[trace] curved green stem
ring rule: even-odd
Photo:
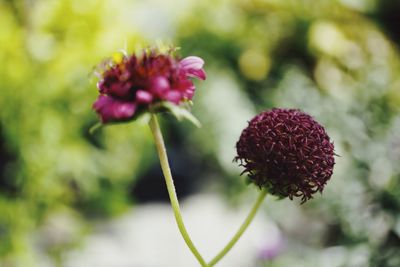
[[[202,267],[209,267],[194,245],[184,225],[177,196],[169,164],[165,146],[162,134],[155,114],[151,114],[151,119],[149,123],[154,139],[157,149],[159,157],[162,170],[164,175],[167,188],[171,204],[177,224],[177,225],[182,236],[187,245]]]
[[[208,264],[209,267],[213,266],[218,262],[229,252],[239,239],[248,227],[254,218],[260,206],[265,198],[267,194],[267,190],[262,190],[259,195],[250,212],[247,216],[245,220],[242,224],[238,230],[226,246],[222,249],[220,253],[215,256]]]

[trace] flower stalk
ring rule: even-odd
[[[181,213],[179,203],[177,196],[169,164],[165,146],[161,130],[155,114],[151,114],[151,118],[149,123],[154,139],[158,153],[162,170],[165,180],[171,204],[174,214],[177,225],[182,236],[185,242],[190,250],[196,258],[202,267],[208,267],[206,262],[201,255],[193,243],[185,227]]]
[[[261,205],[267,194],[267,190],[263,189],[264,190],[261,190],[259,195],[257,199],[249,213],[244,221],[238,230],[224,248],[208,263],[208,266],[211,267],[215,265],[217,263],[230,251],[240,238],[246,230],[253,220],[258,210]]]

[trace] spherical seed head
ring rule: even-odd
[[[312,198],[313,193],[322,192],[326,183],[330,178],[333,172],[334,160],[334,147],[324,128],[309,115],[296,109],[281,109],[277,108],[269,111],[265,111],[254,117],[243,131],[236,145],[237,151],[236,161],[246,169],[242,172],[247,174],[251,182],[268,190],[271,194],[289,198],[298,197],[304,202]]]
[[[171,52],[165,54],[155,49],[152,50],[145,50],[138,55],[134,54],[129,56],[125,56],[117,63],[110,62],[100,76],[98,87],[100,94],[93,107],[101,119],[102,123],[115,122],[120,122],[134,119],[137,115],[148,110],[153,105],[162,102],[169,102],[176,105],[192,99],[196,88],[190,78],[197,78],[203,80],[207,77],[203,68],[204,62],[200,57],[192,56],[180,59],[173,55]]]

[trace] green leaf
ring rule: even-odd
[[[103,124],[99,122],[96,123],[96,124],[92,126],[89,130],[89,133],[92,135],[99,129],[104,126],[103,125]]]
[[[201,123],[200,122],[189,110],[182,106],[178,106],[173,104],[169,102],[163,102],[158,104],[157,107],[158,109],[163,108],[167,109],[169,111],[180,121],[184,120],[185,119],[189,121],[195,125],[195,126],[200,128],[201,127]]]

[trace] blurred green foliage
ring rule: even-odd
[[[360,0],[292,0],[178,1],[173,6],[165,1],[96,1],[92,0],[26,1],[2,0],[0,4],[0,259],[0,266],[34,266],[38,256],[35,250],[36,234],[55,217],[64,216],[77,225],[75,233],[65,230],[71,238],[41,243],[40,247],[61,263],[62,252],[75,244],[89,230],[94,219],[110,217],[121,213],[136,200],[131,193],[138,179],[157,165],[147,125],[142,122],[106,127],[90,136],[88,129],[98,121],[90,107],[97,94],[90,70],[104,58],[127,45],[130,51],[158,40],[170,41],[181,47],[182,56],[193,54],[205,58],[208,81],[198,86],[193,113],[201,119],[204,128],[199,129],[165,120],[166,135],[172,150],[182,150],[202,167],[200,174],[211,178],[197,181],[198,188],[215,183],[220,191],[240,200],[245,188],[243,180],[237,178],[240,171],[231,161],[235,154],[234,145],[245,123],[259,111],[275,106],[300,108],[316,117],[327,129],[334,141],[338,156],[334,175],[323,196],[302,206],[281,200],[267,209],[287,236],[290,244],[286,252],[267,266],[400,266],[400,38],[398,17],[390,14],[399,14],[400,8],[396,1]],[[304,236],[298,228],[303,226],[316,236]],[[300,219],[296,228],[289,223],[293,218]]]

